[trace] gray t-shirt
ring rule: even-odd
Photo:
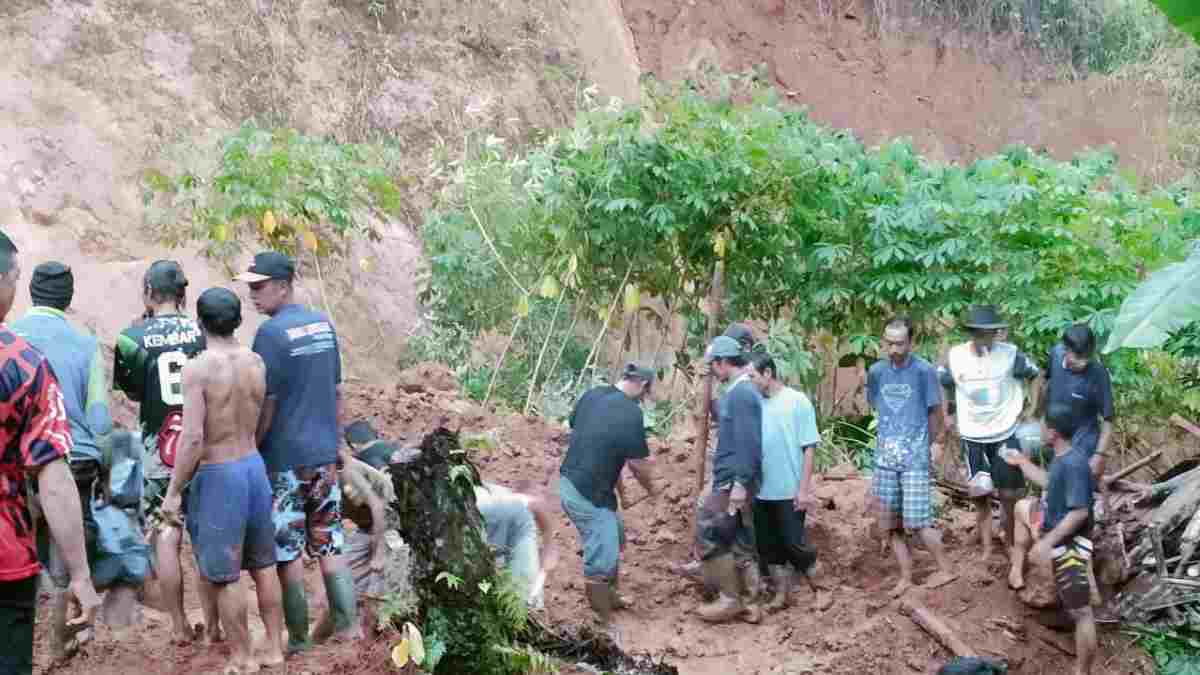
[[[489,483],[485,483],[475,489],[477,508],[485,521],[487,543],[496,548],[504,557],[512,552],[522,540],[530,536],[536,536],[536,524],[525,499],[520,495],[502,486]]]
[[[867,383],[867,396],[871,407],[877,411],[877,446],[875,456],[876,467],[896,471],[924,469],[929,466],[931,441],[928,420],[929,410],[943,402],[936,371],[930,363],[912,354],[904,367],[896,368],[889,359],[880,360],[869,369]]]

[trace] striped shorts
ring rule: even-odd
[[[928,468],[899,471],[880,468],[875,468],[872,480],[872,493],[876,505],[881,526],[888,531],[899,529],[916,530],[932,527],[933,521],[931,498],[931,486]]]

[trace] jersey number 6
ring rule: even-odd
[[[184,402],[182,383],[182,371],[189,358],[183,351],[172,351],[160,354],[157,361],[161,401],[168,406],[182,406]]]

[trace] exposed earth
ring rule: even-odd
[[[810,534],[821,555],[817,582],[828,590],[834,604],[824,612],[814,607],[812,592],[799,588],[796,606],[755,626],[741,623],[709,627],[691,613],[702,600],[698,588],[668,572],[669,564],[687,559],[696,467],[689,443],[651,443],[664,493],[657,506],[634,504],[626,514],[629,545],[624,555],[622,590],[636,600],[635,608],[617,615],[627,650],[660,655],[686,675],[785,674],[932,673],[951,656],[900,611],[887,594],[896,581],[891,552],[882,553],[862,508],[869,481],[839,469],[819,481],[818,497],[826,506],[809,516]],[[510,485],[528,480],[554,503],[566,430],[535,417],[498,417],[458,396],[448,372],[430,364],[402,374],[393,388],[358,387],[350,396],[351,414],[374,419],[390,438],[413,443],[441,424],[461,431],[466,439],[478,438],[474,457],[485,478]],[[918,589],[909,594],[945,619],[981,655],[1008,658],[1016,675],[1067,672],[1073,659],[1051,644],[1070,645],[1070,635],[1044,628],[1005,585],[1006,561],[1000,553],[983,565],[976,546],[965,541],[973,517],[966,509],[952,505],[944,509],[940,526],[961,579],[937,591]],[[52,673],[216,672],[226,655],[223,649],[169,645],[167,618],[148,610],[142,627],[133,638],[119,643],[101,626],[97,640],[68,667]],[[554,625],[588,622],[589,612],[582,595],[582,566],[576,533],[563,515],[556,537],[563,559],[546,590],[546,620]],[[394,636],[356,644],[326,646],[287,662],[286,673],[391,673],[388,655]],[[1103,629],[1097,674],[1153,673],[1153,669],[1140,650],[1131,649],[1131,637]],[[932,558],[918,550],[915,562],[918,583],[933,572]],[[39,626],[38,672],[47,672],[45,624]],[[316,566],[308,574],[310,599],[323,596]],[[193,621],[200,620],[199,604],[189,583],[187,604]],[[630,501],[641,498],[641,488],[627,479]],[[256,615],[251,618],[252,632],[262,633]]]

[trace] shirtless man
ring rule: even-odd
[[[190,480],[186,523],[201,580],[216,597],[220,618],[233,647],[230,671],[253,672],[261,665],[283,664],[281,591],[275,567],[274,528],[271,516],[272,493],[262,458],[255,447],[255,434],[266,388],[264,363],[259,356],[238,343],[232,334],[241,323],[240,299],[226,288],[212,288],[198,297],[197,313],[209,349],[183,367],[184,410],[183,429],[176,465],[161,511],[167,521],[179,528],[183,490]],[[254,660],[246,614],[245,597],[238,583],[242,569],[249,570],[256,584],[260,613],[266,630],[266,651],[261,662]]]

